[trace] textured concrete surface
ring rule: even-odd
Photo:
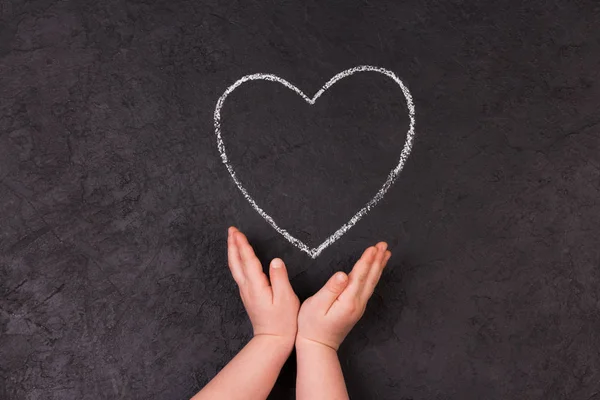
[[[232,223],[247,233],[264,261],[279,255],[288,263],[294,286],[302,298],[314,293],[335,269],[349,270],[362,249],[378,240],[387,240],[395,252],[364,317],[339,352],[352,399],[600,399],[600,252],[599,248],[600,98],[600,7],[596,1],[442,1],[368,2],[46,1],[0,1],[0,399],[186,399],[203,386],[249,340],[250,327],[225,261],[225,231]],[[363,63],[394,70],[410,87],[418,114],[415,148],[399,180],[376,209],[314,261],[277,235],[247,204],[220,162],[213,135],[212,114],[217,97],[239,77],[254,72],[275,73],[311,93],[337,72]],[[225,112],[226,142],[241,176],[266,210],[309,243],[318,243],[366,201],[395,161],[407,120],[395,89],[384,81],[358,77],[343,83],[311,109],[277,86],[251,86],[230,101]],[[293,399],[294,371],[292,358],[271,397]]]

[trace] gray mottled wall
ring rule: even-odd
[[[360,251],[377,240],[388,240],[394,254],[364,317],[339,351],[352,399],[600,399],[599,185],[600,163],[600,6],[594,1],[219,2],[185,1],[0,1],[0,399],[186,399],[203,386],[248,340],[252,332],[225,261],[226,227],[233,223],[247,233],[263,261],[278,256],[288,263],[294,287],[302,298],[309,296],[337,269],[349,270]],[[406,168],[382,202],[347,234],[314,261],[283,240],[245,201],[221,163],[215,143],[212,118],[215,102],[228,85],[247,73],[276,73],[312,93],[337,72],[362,63],[390,68],[409,84],[417,111],[417,138]],[[312,114],[292,94],[271,86],[250,87],[227,106],[227,133],[233,161],[265,209],[308,242],[317,244],[368,199],[395,161],[405,130],[404,106],[385,82],[356,77],[331,92]],[[293,398],[294,359],[285,367],[272,398]]]

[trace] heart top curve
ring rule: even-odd
[[[364,65],[342,71],[330,79],[322,88],[317,91],[313,97],[308,96],[294,85],[276,75],[259,73],[244,76],[228,87],[218,100],[214,113],[214,124],[218,150],[222,160],[237,187],[252,206],[271,226],[291,243],[314,259],[326,248],[336,241],[351,228],[379,202],[395,181],[402,170],[407,159],[411,152],[415,134],[415,109],[412,97],[408,89],[404,84],[392,71],[379,67]],[[366,72],[368,71],[380,73],[390,78],[401,88],[406,100],[410,122],[404,145],[397,164],[389,173],[386,180],[374,197],[347,222],[338,229],[317,247],[311,248],[282,228],[255,202],[237,177],[233,168],[229,162],[222,137],[221,126],[221,110],[227,97],[236,89],[246,82],[257,80],[276,82],[290,89],[303,98],[308,104],[313,105],[324,92],[339,80],[359,72]]]

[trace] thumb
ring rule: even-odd
[[[293,293],[293,289],[290,283],[286,267],[283,261],[279,258],[276,258],[271,261],[269,274],[274,298],[275,299],[279,298],[280,299],[291,291]]]
[[[316,294],[312,296],[312,301],[320,307],[326,312],[328,311],[338,297],[344,290],[347,286],[348,282],[348,277],[346,273],[340,271],[333,275],[326,283]]]

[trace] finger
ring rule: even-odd
[[[233,238],[233,233],[238,230],[234,227],[230,227],[228,230],[227,248],[228,250],[228,262],[229,268],[234,279],[238,285],[242,285],[245,281],[245,278],[241,261],[239,250]]]
[[[322,312],[324,316],[340,295],[347,287],[349,280],[348,276],[343,272],[340,271],[334,274],[319,291],[312,296],[312,300]]]
[[[377,253],[374,258],[372,262],[371,267],[367,275],[367,279],[365,281],[365,285],[363,286],[363,290],[368,290],[373,282],[374,278],[379,274],[387,249],[387,243],[383,242],[379,242],[375,247],[377,248]]]
[[[385,257],[385,253],[387,249],[388,246],[386,242],[379,242],[376,246],[378,250],[378,252],[373,262],[376,266],[380,266],[382,263]]]
[[[277,301],[294,292],[288,277],[287,269],[283,261],[278,258],[276,258],[271,261],[269,275],[272,288],[273,292],[273,300]]]
[[[345,299],[350,300],[358,296],[361,291],[361,289],[364,284],[373,261],[377,254],[378,250],[374,245],[365,250],[362,256],[357,262],[350,273],[348,286],[340,296],[340,300]]]
[[[391,256],[391,252],[387,250],[382,252],[382,256],[380,261],[372,267],[366,282],[365,287],[363,294],[365,300],[368,300],[372,295],[381,277],[384,268],[388,261]]]
[[[245,235],[242,232],[238,231],[233,233],[234,239],[239,249],[240,256],[245,278],[249,283],[260,286],[268,286],[269,284],[267,278],[262,270],[262,266],[255,254]]]
[[[386,250],[386,255],[384,259],[383,266],[384,269],[385,267],[386,266],[388,262],[391,257],[392,253],[388,250],[387,252]]]

